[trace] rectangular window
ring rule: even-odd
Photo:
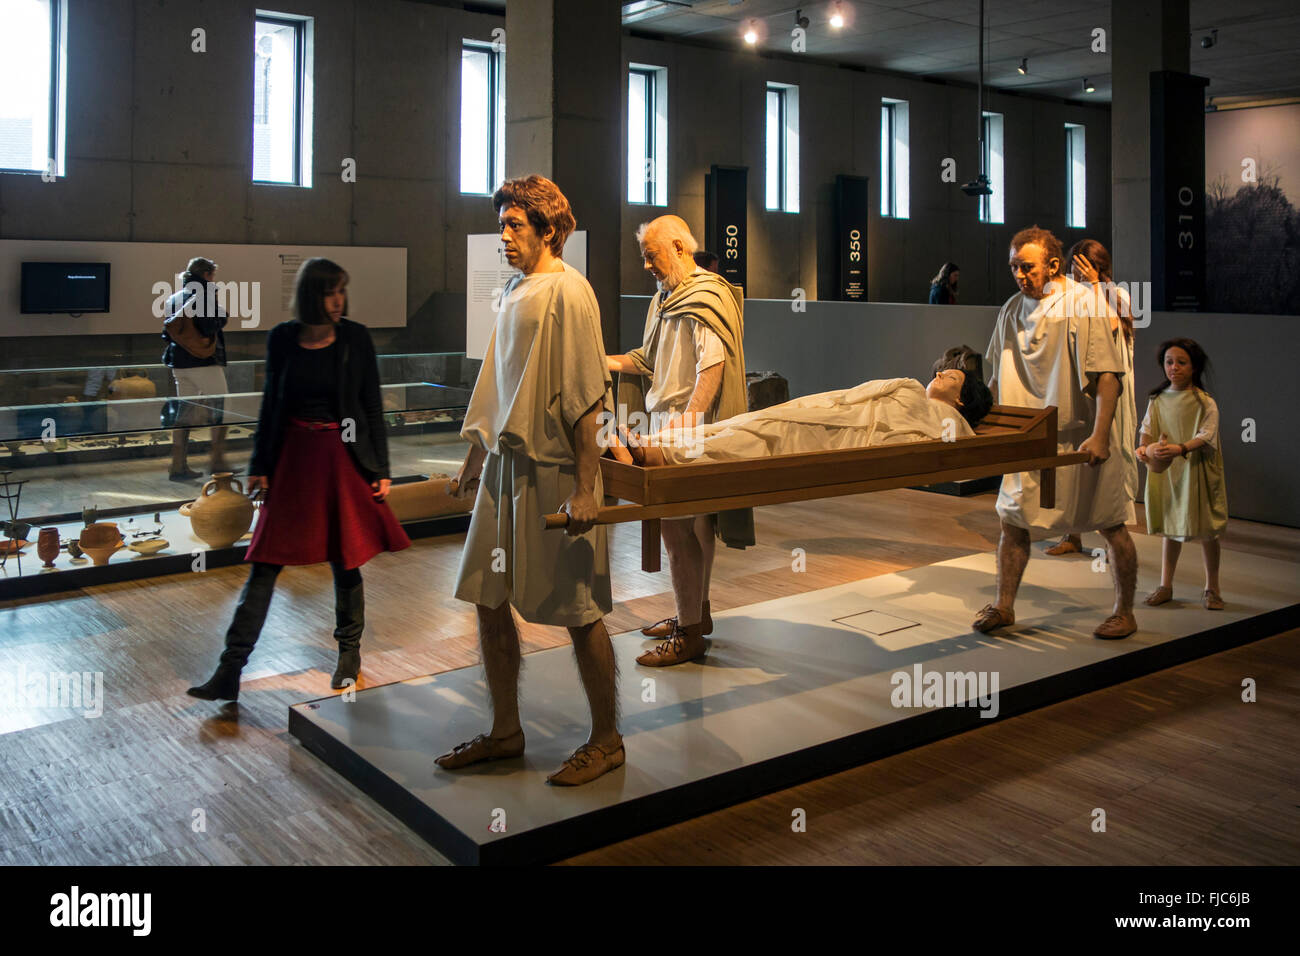
[[[1004,162],[1003,139],[1003,115],[999,113],[984,112],[983,117],[983,167],[993,194],[980,197],[979,219],[984,223],[1001,224],[1005,222],[1004,205]]]
[[[66,0],[6,0],[3,13],[4,27],[0,40],[0,172],[39,173],[57,177],[65,174],[66,52]]]
[[[1081,125],[1065,123],[1066,165],[1066,227],[1083,229],[1086,225],[1086,173],[1085,150],[1085,127]]]
[[[490,195],[504,179],[505,95],[504,70],[504,50],[498,45],[465,40],[462,46],[461,75],[461,192],[467,194]]]
[[[882,216],[903,219],[909,218],[909,113],[907,100],[882,99],[881,116],[881,171],[880,192]]]
[[[258,10],[255,23],[254,65],[253,144],[252,177],[255,183],[311,187],[313,71],[313,18]]]
[[[628,104],[628,202],[667,206],[667,69],[631,63],[629,73]]]
[[[799,212],[799,143],[798,120],[798,86],[768,83],[766,97],[766,209],[795,213]]]

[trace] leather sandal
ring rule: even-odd
[[[1072,553],[1082,553],[1082,548],[1067,537],[1045,550],[1046,555],[1059,556]]]
[[[548,783],[558,786],[578,786],[592,781],[607,773],[624,765],[626,757],[621,737],[617,747],[609,749],[590,743],[584,744],[577,748],[561,767],[547,778]]]
[[[670,617],[648,626],[641,628],[641,632],[644,636],[662,639],[670,637],[677,625],[678,621],[677,617]],[[709,601],[704,601],[702,607],[702,616],[703,634],[707,636],[713,632],[713,623],[710,611],[710,605]]]
[[[1172,588],[1161,585],[1156,588],[1145,598],[1144,603],[1149,606],[1159,606],[1172,600],[1173,595]]]
[[[1113,614],[1094,630],[1094,637],[1105,639],[1120,639],[1125,638],[1136,632],[1137,628],[1136,621],[1131,613],[1127,615]]]
[[[1208,610],[1220,610],[1224,609],[1224,603],[1218,591],[1213,589],[1206,589],[1203,594],[1203,606]]]
[[[670,637],[652,649],[637,657],[637,663],[646,666],[658,667],[675,665],[703,657],[708,649],[702,634],[697,631],[694,635],[688,630],[678,626]]]
[[[495,738],[485,734],[479,734],[469,741],[456,745],[451,751],[436,758],[435,762],[444,769],[453,770],[484,761],[507,759],[523,756],[525,742],[522,730],[506,738]]]
[[[1015,622],[1014,609],[1003,609],[990,604],[981,609],[972,625],[973,629],[980,632],[988,632],[998,628],[1012,626]]]

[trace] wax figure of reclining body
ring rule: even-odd
[[[993,405],[990,394],[981,379],[958,368],[938,369],[928,386],[909,378],[871,380],[849,389],[818,393],[695,428],[670,428],[644,439],[624,433],[633,460],[646,466],[739,460],[818,451],[829,451],[933,440],[953,440],[974,435],[973,429]]]

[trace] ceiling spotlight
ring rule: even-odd
[[[807,29],[810,25],[810,21],[808,17],[803,16],[800,9],[796,9],[795,24],[797,28]]]
[[[1087,78],[1084,78],[1082,84],[1082,89],[1084,93],[1091,93],[1095,92],[1095,85],[1090,82]]]
[[[752,20],[751,20],[743,36],[744,41],[750,45],[755,45],[758,39],[758,35]]]
[[[1201,38],[1200,42],[1201,48],[1208,49],[1215,45],[1217,41],[1217,28],[1211,30],[1210,34]]]
[[[837,2],[832,7],[832,13],[829,22],[831,27],[835,29],[841,29],[844,25],[844,17]]]
[[[1027,62],[1027,58],[1022,58],[1018,67],[1017,66],[1017,70],[1019,74],[1023,75],[1027,74],[1028,70]]]

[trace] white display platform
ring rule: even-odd
[[[561,858],[1023,711],[1295,627],[1300,619],[1300,587],[1295,564],[1234,552],[1224,555],[1224,612],[1200,608],[1200,555],[1186,548],[1176,586],[1180,601],[1156,609],[1138,605],[1139,633],[1122,641],[1102,641],[1090,633],[1109,611],[1112,581],[1089,554],[1049,559],[1036,544],[1020,593],[1015,629],[991,636],[969,629],[975,612],[994,597],[994,554],[985,553],[717,613],[710,654],[700,662],[660,669],[637,666],[634,657],[651,644],[634,631],[613,637],[619,670],[620,722],[627,753],[626,766],[582,788],[554,788],[543,781],[588,734],[587,708],[569,647],[530,653],[523,662],[521,708],[528,748],[525,757],[448,772],[435,767],[434,756],[490,727],[481,666],[434,675],[295,705],[290,710],[290,733],[454,861],[464,863],[528,863]],[[983,674],[988,687],[997,675],[996,718],[966,706],[896,707],[891,699],[901,683],[923,682],[928,672]],[[1160,539],[1136,536],[1140,562],[1139,601],[1158,581]]]

